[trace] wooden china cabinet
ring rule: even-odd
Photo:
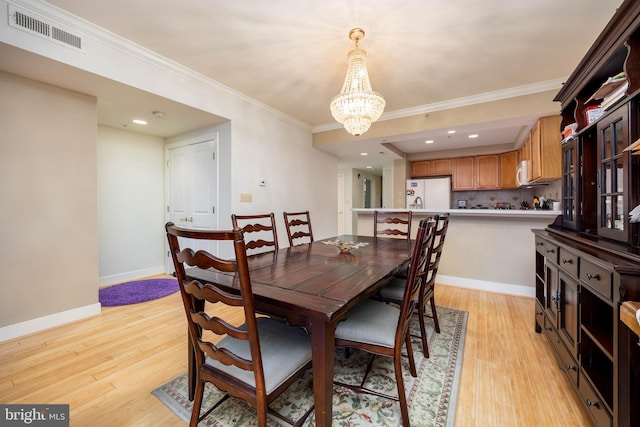
[[[562,145],[562,216],[544,230],[535,230],[536,299],[535,330],[544,333],[556,354],[560,374],[566,374],[595,426],[640,426],[640,352],[638,330],[621,307],[640,307],[640,245],[638,224],[630,222],[629,212],[640,203],[640,157],[625,149],[640,138],[640,0],[625,0],[554,99],[561,103],[562,115],[561,131],[573,124],[577,127],[574,135],[557,143]],[[622,87],[620,98],[593,96],[612,79]],[[589,115],[599,106],[603,115],[595,118]]]

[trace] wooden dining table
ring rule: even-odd
[[[305,327],[310,334],[312,343],[312,363],[316,426],[332,426],[332,409],[335,339],[336,324],[348,317],[350,311],[367,299],[390,280],[397,272],[408,264],[410,257],[410,248],[407,239],[384,238],[344,235],[321,240],[306,244],[250,256],[248,259],[256,309],[258,312],[285,319],[289,324]],[[232,273],[223,273],[197,269],[188,269],[187,276],[192,279],[211,282],[237,289],[237,281]],[[338,248],[323,243],[336,239],[368,244],[346,253],[341,253]],[[192,359],[189,364],[190,397],[195,385],[195,372]]]

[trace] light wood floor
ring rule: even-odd
[[[153,396],[150,391],[186,370],[186,332],[183,309],[179,293],[158,300],[126,307],[104,307],[102,315],[0,344],[0,403],[69,403],[71,410],[71,426],[184,426],[183,422]],[[534,299],[516,297],[438,285],[436,292],[436,304],[464,310],[469,313],[459,394],[456,415],[456,426],[586,426],[590,423],[568,381],[558,368],[552,351],[544,336],[534,332]]]

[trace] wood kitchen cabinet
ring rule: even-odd
[[[515,150],[500,154],[500,188],[505,189],[510,189],[517,188],[518,186],[516,178],[516,170],[518,166],[519,156],[519,151]]]
[[[413,178],[429,176],[435,176],[452,175],[452,159],[448,158],[444,159],[424,160],[411,163],[411,175]]]
[[[475,156],[475,188],[479,190],[490,189],[500,189],[500,155],[496,154],[494,155]]]
[[[532,182],[545,182],[562,179],[562,152],[561,143],[562,137],[560,129],[562,118],[560,115],[541,117],[536,123],[530,134],[531,163],[530,161],[531,179]]]
[[[444,159],[438,159],[430,160],[431,166],[431,175],[452,175],[452,159],[448,158]]]
[[[431,163],[428,159],[423,161],[417,161],[411,163],[411,177],[415,178],[427,176],[430,174]]]
[[[475,161],[474,157],[461,157],[453,159],[453,172],[452,189],[453,191],[468,190],[475,190]]]

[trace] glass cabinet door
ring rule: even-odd
[[[563,220],[563,227],[577,230],[578,205],[579,201],[577,195],[577,181],[578,161],[576,139],[568,142],[564,145],[562,151],[563,155],[562,190],[563,198],[562,202]]]
[[[625,160],[626,155],[623,151],[629,143],[628,131],[627,108],[623,107],[613,113],[598,124],[598,145],[599,157],[598,180],[598,235],[615,239],[626,241],[627,237],[626,229],[627,225],[624,182]]]

